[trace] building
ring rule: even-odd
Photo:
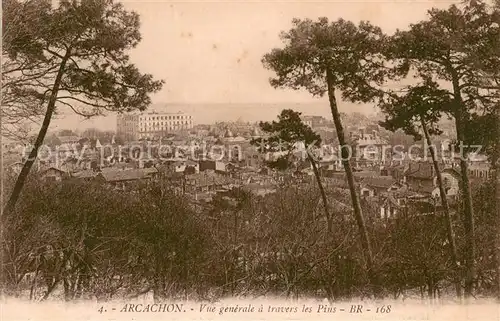
[[[192,116],[182,112],[172,113],[166,113],[148,112],[150,113],[130,114],[121,114],[117,116],[117,135],[127,140],[149,139],[160,138],[164,136],[168,133],[188,129],[192,129],[194,125]]]
[[[60,139],[61,144],[65,144],[70,145],[78,144],[82,138],[78,136],[72,135],[64,135],[62,136],[58,136],[59,141]]]
[[[145,181],[155,180],[158,176],[158,170],[154,168],[138,169],[131,169],[121,170],[113,168],[109,168],[100,172],[95,176],[96,180],[105,183],[107,183],[117,189],[124,190],[127,188],[128,184],[136,182]]]
[[[47,182],[59,182],[63,180],[64,179],[69,177],[69,175],[67,172],[54,167],[50,167],[40,173],[42,178],[43,179]]]
[[[307,116],[302,116],[301,119],[303,123],[314,129],[315,128],[322,127],[326,127],[332,123],[325,118],[321,116],[311,116],[305,115]]]
[[[384,193],[390,192],[397,191],[403,188],[403,185],[395,180],[391,177],[381,176],[376,177],[366,177],[361,180],[360,187],[360,195],[363,196],[372,197],[377,196]]]
[[[357,162],[363,165],[370,165],[376,163],[384,163],[386,159],[390,156],[391,152],[390,146],[386,140],[380,137],[378,132],[376,129],[372,129],[370,133],[364,128],[360,128],[358,136],[351,134],[351,138],[354,142],[355,148],[355,153]]]
[[[423,196],[436,198],[440,197],[440,194],[437,180],[437,176],[432,163],[428,162],[411,162],[408,168],[405,172],[405,176],[404,180],[408,185],[411,191],[413,191]],[[444,186],[447,196],[453,198],[457,196],[459,192],[459,182],[461,178],[459,172],[453,168],[445,168],[441,163],[439,166]]]
[[[493,177],[493,171],[491,167],[491,164],[487,161],[469,161],[468,171],[469,173],[469,177],[473,179],[485,180],[489,179]]]

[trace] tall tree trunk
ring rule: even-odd
[[[37,157],[39,149],[42,145],[49,127],[53,113],[54,113],[57,97],[66,64],[71,54],[71,50],[69,48],[62,59],[52,88],[43,122],[33,148],[30,153],[29,157],[24,164],[22,169],[16,181],[10,197],[4,209],[4,213],[9,213],[14,210],[15,206],[23,188],[30,171]]]
[[[324,189],[318,169],[315,161],[308,151],[306,151],[308,160],[309,160],[312,166],[315,178],[317,182],[321,195],[324,207],[325,216],[327,221],[327,225],[328,231],[330,234],[332,231],[332,219],[329,212],[327,199],[325,190]]]
[[[500,304],[500,159],[497,158],[495,163],[494,172],[495,185],[496,195],[495,205],[496,217],[495,227],[497,232],[495,234],[495,250],[494,254],[496,263],[496,284],[497,300]],[[496,148],[498,154],[500,151],[500,144],[498,141]],[[500,127],[500,122],[496,125]],[[497,140],[499,139],[497,136]]]
[[[429,147],[429,150],[433,164],[434,170],[436,174],[441,200],[445,215],[448,241],[450,248],[450,255],[453,262],[453,266],[455,270],[455,280],[456,294],[459,299],[462,295],[461,287],[460,268],[454,233],[452,221],[450,213],[449,206],[445,189],[444,190],[442,175],[436,157],[435,151],[432,147],[431,139],[428,131],[427,126],[423,118],[421,116],[421,122],[425,138],[427,143]]]
[[[333,82],[334,80],[331,71],[327,68],[326,78],[329,102],[332,115],[336,130],[339,143],[341,149],[342,161],[349,187],[355,219],[358,226],[362,246],[367,264],[368,274],[371,283],[374,288],[376,297],[379,293],[379,284],[377,274],[375,270],[371,244],[361,208],[360,200],[357,193],[354,177],[351,165],[349,152],[344,148],[346,145],[346,141],[342,124],[335,96],[335,88]]]
[[[474,220],[474,215],[471,191],[470,187],[467,160],[468,152],[461,150],[459,156],[460,162],[461,182],[461,186],[464,209],[464,223],[466,247],[465,264],[466,268],[465,285],[465,294],[466,298],[471,298],[474,293],[475,265],[475,243]],[[456,108],[454,116],[457,134],[457,140],[461,145],[465,140],[464,123],[465,125],[463,106],[463,102],[460,93],[458,78],[453,75],[453,86],[455,95],[454,99]]]
[[[492,168],[494,172],[496,198],[495,196],[495,211],[496,213],[495,228],[497,232],[495,234],[495,249],[494,253],[496,264],[496,285],[497,299],[500,304],[500,106],[496,106],[496,127],[494,147],[492,162]]]

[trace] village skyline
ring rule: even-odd
[[[218,122],[229,122],[238,121],[251,122],[268,121],[276,119],[281,110],[289,108],[302,113],[304,115],[319,116],[331,118],[328,102],[320,102],[299,102],[265,103],[252,102],[248,103],[166,103],[153,104],[143,113],[154,112],[176,112],[181,111],[189,114],[193,116],[196,124],[214,124]],[[84,130],[90,128],[95,128],[101,130],[116,130],[116,120],[117,114],[113,113],[103,116],[98,116],[87,119],[68,111],[67,113],[55,116],[50,130],[60,130],[67,129]],[[378,112],[374,107],[350,103],[347,103],[340,107],[340,111],[348,114],[353,113],[360,113],[367,116],[376,116]],[[37,130],[35,125],[33,130]]]

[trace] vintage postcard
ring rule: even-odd
[[[2,0],[1,174],[1,320],[500,320],[500,72],[500,1],[278,1]]]

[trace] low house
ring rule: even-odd
[[[156,179],[159,177],[159,171],[157,168],[153,167],[142,168],[141,170],[147,178]]]
[[[235,180],[223,175],[215,174],[209,174],[205,173],[200,173],[188,176],[186,176],[186,188],[187,192],[195,194],[196,193],[211,192],[219,190],[225,187],[235,183]]]
[[[158,174],[158,170],[154,168],[140,169],[135,169],[119,170],[112,168],[109,169],[105,168],[96,176],[96,179],[106,183],[108,183],[120,189],[125,189],[129,183],[134,182],[146,181],[150,181],[156,178]]]
[[[87,181],[89,181],[95,178],[99,173],[99,172],[93,170],[87,169],[80,171],[73,174],[72,177],[76,179]]]
[[[267,159],[268,155],[259,152],[254,148],[247,148],[243,153],[243,161],[244,159],[243,165],[246,166],[255,168],[259,168],[262,164],[264,164]]]
[[[14,175],[18,175],[21,171],[24,165],[22,162],[14,162],[8,166],[8,172],[13,174]]]
[[[318,167],[320,172],[323,177],[327,177],[331,176],[335,173],[341,172],[344,168],[343,169],[342,163],[340,159],[335,159],[337,160],[322,160],[318,162]],[[311,167],[312,169],[312,165],[310,165]]]
[[[469,177],[473,179],[486,180],[492,177],[493,177],[493,172],[491,168],[491,164],[486,160],[482,160],[476,161],[474,160],[469,162],[468,170],[469,174]]]
[[[381,175],[384,176],[390,176],[394,179],[399,182],[404,182],[405,178],[405,171],[409,168],[404,164],[392,164],[394,165],[384,166],[381,170]]]
[[[380,199],[379,209],[380,213],[380,219],[393,219],[397,217],[402,208],[402,199],[400,198],[396,198],[394,194],[392,193],[385,193]]]
[[[277,191],[276,186],[272,184],[268,183],[249,183],[251,184],[246,184],[242,186],[242,189],[251,193],[252,193],[257,196],[263,196],[274,193]]]
[[[181,159],[177,159],[179,160],[170,161],[165,163],[171,170],[178,173],[182,173],[186,171],[187,168],[191,168],[190,172],[194,171],[194,173],[198,173],[200,172],[200,168],[199,163],[191,160]]]
[[[411,190],[416,192],[424,196],[432,196],[433,192],[437,186],[435,176],[435,171],[432,162],[410,162],[404,174],[405,176],[404,180],[405,180]]]
[[[70,177],[69,173],[63,170],[54,167],[50,167],[47,169],[43,170],[40,174],[42,178],[46,181],[54,182],[58,182],[69,177]]]
[[[221,172],[225,172],[227,166],[226,162],[214,160],[200,160],[198,163],[199,167],[197,168],[199,168],[198,172],[202,172],[208,170],[218,171]]]
[[[432,163],[428,162],[414,162],[409,164],[409,166],[405,173],[405,180],[411,190],[418,193],[422,196],[436,198],[440,197],[440,193],[438,185],[437,176]],[[445,191],[448,197],[456,197],[459,192],[459,187],[460,175],[456,168],[446,168],[441,164],[439,165]]]
[[[366,196],[371,197],[380,195],[380,193],[397,191],[403,187],[403,185],[395,180],[391,177],[381,176],[376,177],[365,177],[361,179],[360,188],[360,196]]]
[[[444,169],[441,173],[444,188],[448,197],[455,197],[459,194],[460,188],[460,184],[461,176],[457,169],[451,168],[447,168],[449,169]],[[440,196],[438,187],[433,193],[433,196],[437,197]]]

